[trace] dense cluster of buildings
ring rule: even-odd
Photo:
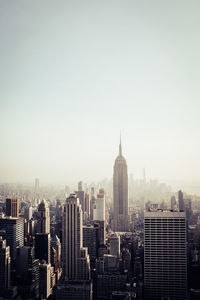
[[[199,211],[192,208],[192,201],[179,191],[177,197],[172,194],[169,203],[162,201],[155,203],[149,200],[145,203],[145,207],[138,208],[130,207],[128,200],[128,177],[126,161],[122,154],[122,148],[120,140],[119,153],[114,163],[113,186],[113,201],[111,205],[107,198],[106,191],[103,187],[87,189],[83,188],[83,183],[79,182],[77,191],[70,193],[66,186],[65,192],[67,197],[64,201],[57,198],[54,204],[49,200],[40,200],[40,195],[39,179],[36,179],[32,202],[28,202],[18,198],[8,197],[1,203],[0,210],[0,296],[4,299],[52,299],[61,300],[68,299],[101,300],[114,299],[127,300],[135,299],[162,300],[166,299],[173,300],[200,299],[200,285],[198,279],[200,275],[200,222]]]

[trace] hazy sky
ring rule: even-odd
[[[0,181],[31,182],[38,176],[42,182],[67,182],[82,180],[96,180],[112,176],[114,160],[118,152],[120,129],[122,133],[123,152],[128,164],[128,172],[134,174],[135,178],[141,177],[143,166],[147,169],[147,177],[162,179],[199,180],[200,176],[200,19],[200,1],[186,0],[131,0],[127,1],[93,0],[23,0],[12,1],[0,0]]]

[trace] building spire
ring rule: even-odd
[[[121,138],[121,131],[120,133],[120,138],[119,151],[119,156],[122,156],[122,151]]]

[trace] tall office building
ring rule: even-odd
[[[145,212],[144,219],[144,231],[145,235],[144,252],[144,273],[145,295],[145,299],[152,300],[170,299],[171,300],[185,300],[187,296],[187,267],[186,244],[186,218],[184,212],[161,211],[151,211]]]
[[[10,257],[10,247],[6,245],[6,240],[2,240],[4,239],[0,236],[0,296],[1,294],[1,290],[9,289],[10,287],[10,264],[11,260]]]
[[[185,211],[185,205],[183,197],[183,192],[180,190],[178,193],[178,197],[179,211]]]
[[[82,246],[82,212],[79,200],[76,195],[70,194],[69,198],[66,199],[66,203],[64,205],[64,209],[62,222],[62,234],[63,232],[62,241],[62,250],[63,268],[63,272],[64,278],[72,280],[77,279],[78,271],[78,260],[80,256],[80,250]]]
[[[67,280],[74,280],[81,279],[79,275],[79,267],[83,268],[83,264],[85,268],[89,268],[89,264],[87,258],[87,251],[84,251],[84,248],[82,248],[82,243],[83,239],[82,232],[82,213],[81,206],[77,197],[76,194],[71,194],[66,200],[64,207],[62,223],[62,230],[63,234],[62,239],[62,249],[63,271],[63,277]],[[82,270],[82,274],[88,274],[88,272]],[[84,254],[86,259],[84,261]]]
[[[10,199],[6,199],[6,216],[17,217],[19,217],[19,199],[12,199],[8,198]]]
[[[24,219],[20,218],[6,217],[2,217],[4,218],[0,218],[0,230],[4,230],[6,233],[6,240],[7,246],[10,246],[10,250],[11,262],[13,265],[14,260],[16,257],[16,247],[21,246],[21,248],[24,244]]]
[[[114,205],[113,214],[112,229],[115,231],[127,231],[129,228],[128,206],[128,181],[127,166],[125,158],[122,156],[122,152],[121,139],[120,137],[119,154],[115,161],[114,169],[113,182],[113,199]]]
[[[50,233],[50,217],[48,204],[43,200],[42,200],[40,204],[38,206],[37,226],[37,231],[38,233],[42,233],[46,234]]]

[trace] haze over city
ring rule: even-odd
[[[200,38],[200,2],[181,0],[166,1],[162,0],[98,0],[24,0],[12,1],[0,0],[0,208],[0,300],[193,300],[200,299],[200,146],[199,134],[200,130],[200,84]]]
[[[199,133],[200,125],[199,112],[200,108],[199,95],[199,55],[200,49],[199,34],[200,24],[199,13],[200,5],[199,1],[69,1],[0,1],[0,34],[1,38],[0,59],[1,72],[0,77],[0,137],[1,141],[0,154],[1,182],[32,182],[36,176],[43,182],[58,183],[99,180],[105,177],[112,178],[114,161],[118,151],[120,130],[122,134],[122,149],[128,165],[128,173],[133,173],[134,178],[142,178],[142,168],[146,168],[147,177],[161,180],[192,181],[199,181],[200,162],[199,157],[200,148]]]

